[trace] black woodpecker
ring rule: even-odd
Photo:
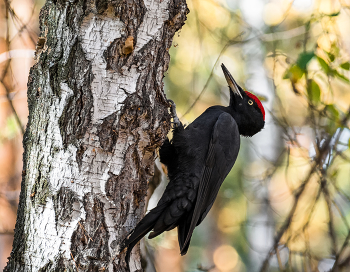
[[[223,63],[221,66],[230,89],[230,101],[228,107],[220,106],[213,106],[209,108],[185,128],[176,116],[175,105],[171,100],[171,110],[174,119],[173,138],[170,142],[168,138],[159,150],[161,162],[168,167],[168,176],[170,181],[156,207],[149,212],[137,225],[133,231],[128,235],[122,243],[120,252],[127,247],[126,260],[128,265],[131,251],[141,238],[151,231],[149,238],[153,238],[166,231],[178,228],[178,239],[182,256],[186,255],[194,228],[200,224],[211,209],[222,183],[235,163],[240,147],[240,136],[252,136],[260,131],[265,125],[265,111],[259,99],[254,95],[242,89],[235,81]]]

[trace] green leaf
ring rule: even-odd
[[[313,51],[311,52],[304,52],[300,54],[296,63],[300,68],[301,70],[305,71],[307,66],[307,65],[311,59],[315,56],[314,52]]]
[[[335,57],[339,56],[340,52],[340,50],[338,44],[336,42],[332,42],[331,46],[331,50],[330,51]]]
[[[338,123],[339,125],[339,113],[336,107],[332,104],[325,106],[325,111],[328,118],[327,126],[326,127],[326,131],[331,134],[334,134],[337,129],[339,128]]]
[[[330,61],[332,62],[336,59],[335,58],[334,54],[333,54],[329,52],[324,51],[326,52],[324,53],[327,53],[328,56]]]
[[[350,80],[346,77],[338,72],[338,71],[335,70],[333,71],[335,76],[343,80],[348,83],[350,83]]]
[[[329,14],[326,16],[333,17],[338,16],[340,13],[340,11],[330,14]]]
[[[320,102],[320,95],[321,91],[319,86],[312,78],[309,82],[307,90],[308,95],[310,100],[316,103]]]
[[[346,70],[350,70],[350,63],[348,62],[346,62],[342,64],[341,63],[340,67]]]
[[[336,121],[339,117],[339,113],[338,111],[333,104],[328,105],[326,107],[326,111],[330,113]]]
[[[300,67],[296,65],[292,65],[286,72],[283,78],[284,79],[290,79],[294,82],[297,82],[304,74],[304,72]]]
[[[332,169],[330,175],[332,177],[336,177],[338,174],[339,170],[337,169]]]
[[[317,58],[320,64],[322,69],[324,70],[326,74],[330,74],[330,73],[332,70],[326,62],[325,60],[317,56]]]
[[[305,23],[305,30],[308,32],[310,30],[311,22],[312,21],[309,21]]]

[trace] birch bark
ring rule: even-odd
[[[22,186],[12,253],[5,271],[126,271],[123,254],[119,254],[119,243],[143,216],[148,181],[153,175],[155,152],[165,138],[170,126],[167,101],[163,91],[163,76],[168,67],[170,57],[168,51],[175,33],[184,23],[188,11],[185,0],[80,0],[74,1],[47,1],[40,14],[40,25],[41,37],[38,42],[35,65],[31,69],[28,85],[29,120],[23,143],[25,147]],[[135,249],[130,266],[130,271],[142,271],[139,249]]]

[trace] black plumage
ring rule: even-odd
[[[240,147],[240,135],[251,136],[260,131],[264,125],[265,114],[261,102],[252,94],[243,90],[234,80],[224,65],[222,63],[222,68],[230,89],[230,102],[228,107],[220,106],[214,106],[209,108],[189,125],[185,128],[177,119],[174,103],[172,109],[174,120],[173,139],[165,141],[159,152],[161,162],[168,167],[168,176],[170,181],[156,207],[149,212],[138,224],[132,232],[126,237],[121,246],[121,250],[127,247],[126,262],[129,262],[131,250],[142,237],[152,230],[148,238],[153,238],[165,231],[178,227],[178,239],[182,256],[186,254],[194,228],[202,222],[212,206],[222,183],[235,163]]]

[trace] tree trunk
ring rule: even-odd
[[[85,0],[75,1],[47,1],[40,14],[40,26],[41,36],[37,45],[36,62],[30,73],[28,87],[29,120],[24,139],[24,166],[20,199],[12,253],[5,271],[127,271],[123,253],[119,255],[119,246],[121,241],[143,216],[148,181],[153,175],[155,152],[162,143],[170,127],[167,101],[163,91],[163,76],[168,67],[170,57],[168,51],[175,33],[184,23],[188,11],[185,0]],[[137,248],[131,258],[130,267],[131,271],[142,271],[139,250]]]

